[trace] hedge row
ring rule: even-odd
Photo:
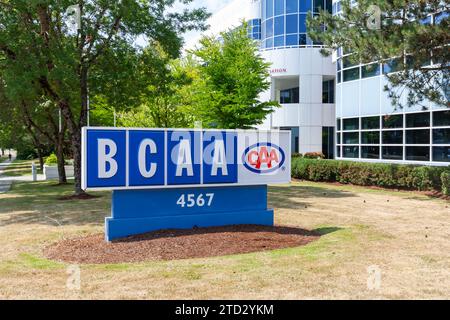
[[[314,181],[339,182],[345,184],[351,184],[365,186],[377,186],[387,188],[394,188],[418,190],[422,191],[431,190],[436,190],[448,195],[450,192],[450,168],[444,167],[434,167],[405,165],[374,163],[366,163],[345,161],[329,160],[318,160],[299,158],[292,158],[292,175],[294,178]]]

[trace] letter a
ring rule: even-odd
[[[184,139],[179,142],[178,158],[176,172],[176,176],[179,177],[183,175],[183,170],[186,169],[187,171],[187,175],[189,176],[193,176],[193,167],[192,162],[191,149],[189,140]]]
[[[224,141],[222,140],[215,140],[214,151],[212,167],[211,172],[211,176],[217,176],[218,172],[218,168],[222,170],[222,174],[223,176],[227,176],[228,174],[225,151]]]
[[[117,152],[117,145],[113,140],[109,139],[98,139],[98,177],[101,179],[107,179],[115,176],[118,170],[118,166],[117,161],[113,159]],[[109,170],[106,169],[106,164],[109,163]],[[109,147],[109,151],[107,154],[107,147]]]

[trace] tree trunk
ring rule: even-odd
[[[42,153],[43,155],[41,148],[38,148],[36,149],[39,161],[39,167],[42,172],[43,169],[44,162],[43,158]]]
[[[64,139],[61,138],[61,133],[58,138],[58,142],[56,146],[57,163],[59,180],[59,184],[66,184],[67,180],[65,168],[65,164],[64,151],[63,153],[64,148],[63,147]]]

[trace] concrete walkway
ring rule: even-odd
[[[9,177],[2,177],[3,172],[6,166],[7,168],[16,158],[16,152],[14,151],[12,152],[11,153],[12,156],[11,161],[7,160],[1,163],[0,164],[0,193],[4,193],[8,191],[9,191],[10,188],[12,183],[12,179]]]

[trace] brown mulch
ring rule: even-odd
[[[49,259],[71,263],[97,264],[124,263],[164,260],[171,260],[220,256],[302,246],[307,244],[319,238],[320,234],[310,231],[292,227],[272,227],[249,225],[233,226],[191,229],[189,230],[163,230],[130,237],[109,243],[105,242],[103,233],[72,239],[65,240],[51,245],[44,249],[44,255]]]

